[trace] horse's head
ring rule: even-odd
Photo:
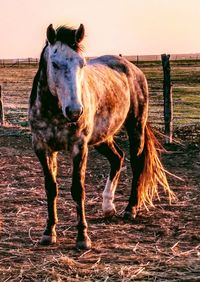
[[[47,80],[50,91],[53,95],[57,96],[62,109],[63,115],[71,122],[76,122],[83,113],[83,107],[81,94],[82,76],[82,69],[85,65],[85,61],[80,52],[81,45],[80,44],[84,37],[84,26],[81,24],[77,30],[69,28],[63,27],[54,30],[51,24],[47,29],[47,46],[45,52],[45,58],[47,65]]]

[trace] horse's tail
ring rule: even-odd
[[[142,153],[143,157],[143,162],[142,169],[139,180],[138,193],[138,207],[143,205],[147,208],[148,205],[154,206],[153,201],[154,196],[157,196],[159,198],[158,190],[158,186],[163,186],[164,190],[168,195],[170,201],[175,198],[175,194],[171,189],[168,183],[166,175],[166,171],[163,166],[159,158],[158,149],[162,147],[153,133],[148,123],[145,127],[145,133],[144,148]]]

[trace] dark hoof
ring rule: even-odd
[[[86,250],[92,249],[91,248],[91,241],[89,237],[85,240],[81,241],[77,241],[76,246],[77,249]]]
[[[109,218],[113,217],[116,213],[116,210],[115,209],[111,209],[113,210],[107,211],[104,212],[104,216],[105,218]]]
[[[136,219],[137,213],[137,209],[135,208],[133,208],[132,211],[125,211],[124,214],[124,218],[125,220],[129,220],[134,221]]]
[[[56,244],[56,235],[43,235],[40,241],[40,244],[43,245],[49,245]]]

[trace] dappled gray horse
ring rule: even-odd
[[[57,169],[57,152],[61,150],[70,151],[73,161],[73,171],[71,193],[77,207],[78,225],[77,247],[86,249],[91,247],[91,242],[87,232],[87,224],[85,214],[85,190],[84,185],[87,159],[88,155],[88,147],[92,145],[109,160],[111,169],[103,193],[103,201],[102,206],[105,217],[109,217],[115,214],[114,196],[124,158],[124,154],[113,139],[115,133],[124,125],[127,131],[130,143],[130,158],[133,175],[131,194],[123,217],[130,219],[136,216],[138,208],[142,205],[152,204],[152,199],[157,193],[157,187],[160,183],[171,197],[173,194],[169,187],[163,167],[160,161],[155,147],[157,141],[147,124],[148,106],[148,88],[144,74],[135,66],[122,57],[114,56],[102,56],[87,62],[83,56],[81,42],[84,37],[84,27],[82,23],[78,29],[74,29],[66,27],[60,27],[54,30],[51,24],[47,30],[47,42],[41,54],[38,70],[34,79],[30,100],[29,118],[31,127],[33,148],[43,168],[48,206],[48,215],[47,224],[41,240],[42,244],[56,243],[56,225],[58,221],[56,203],[58,191],[56,179]]]

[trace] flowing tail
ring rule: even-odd
[[[156,147],[161,148],[161,146],[157,139],[153,133],[148,123],[145,128],[145,137],[144,148],[142,153],[144,159],[143,166],[138,183],[139,183],[138,188],[138,207],[141,207],[143,205],[148,209],[147,205],[153,206],[153,199],[156,195],[159,199],[158,186],[162,186],[164,190],[169,196],[169,201],[176,198],[175,194],[171,189],[168,183],[166,175],[167,171],[164,168],[159,158],[158,151]]]

